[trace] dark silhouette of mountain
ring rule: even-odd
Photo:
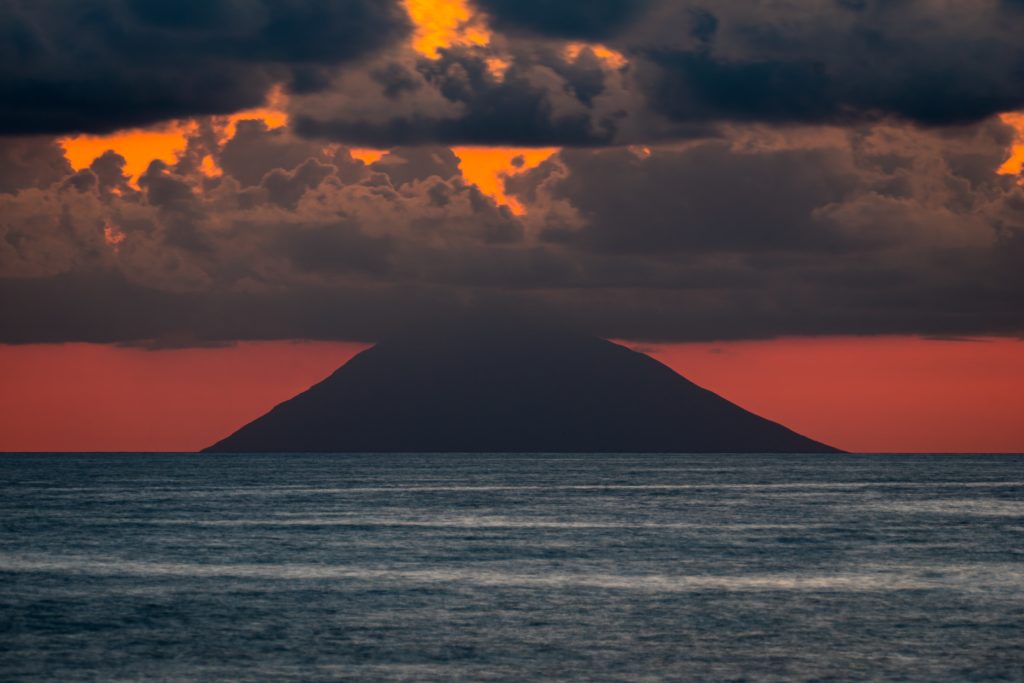
[[[453,325],[393,337],[356,356],[321,383],[283,403],[210,448],[208,452],[797,452],[837,452],[833,449],[747,411],[693,383],[648,356],[595,337],[541,327],[486,322],[479,325]]]

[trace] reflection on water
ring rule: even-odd
[[[0,455],[0,679],[7,680],[681,680],[1024,680],[1024,456],[306,456]]]

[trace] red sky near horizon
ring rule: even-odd
[[[1024,384],[1024,341],[1008,339],[938,341],[908,337],[796,339],[721,343],[675,344],[640,348],[695,382],[752,411],[842,449],[859,452],[1024,452],[1024,425],[1020,389]],[[322,342],[245,342],[230,347],[156,350],[87,344],[0,346],[0,451],[194,451],[210,444],[320,380],[365,347],[361,344]]]

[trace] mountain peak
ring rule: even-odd
[[[210,448],[210,452],[820,452],[835,452],[834,448],[821,444],[747,411],[698,386],[648,356],[610,342],[550,324],[517,324],[478,317],[409,329],[392,335],[349,361],[321,383],[282,404]]]

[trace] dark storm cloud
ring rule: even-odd
[[[363,84],[353,79],[334,79],[326,96],[299,97],[291,105],[299,133],[357,144],[491,144],[587,146],[652,143],[705,136],[721,125],[740,123],[855,125],[872,121],[902,120],[929,127],[958,126],[1024,106],[1024,15],[1016,0],[900,0],[799,0],[783,3],[750,3],[745,0],[617,2],[514,2],[479,0],[497,35],[487,47],[442,49],[440,60],[415,59],[397,50],[372,67]],[[624,57],[625,63],[603,61],[568,49],[575,40],[601,41]],[[492,72],[495,59],[507,65],[502,74]]]
[[[812,123],[848,122],[893,116],[926,125],[952,125],[979,120],[1024,105],[1024,43],[1018,39],[1024,30],[1024,17],[997,0],[938,3],[928,0],[840,2],[752,3],[729,1],[708,4],[664,2],[646,21],[621,39],[625,47],[637,57],[638,77],[656,110],[677,121],[712,120]]]
[[[0,134],[102,132],[190,115],[232,112],[261,103],[268,89],[276,82],[307,81],[318,68],[354,61],[390,43],[407,31],[407,16],[394,0],[115,0],[16,0],[0,4]]]
[[[651,5],[650,0],[593,0],[552,2],[548,0],[476,0],[475,4],[490,14],[497,29],[502,30],[526,30],[549,36],[585,40],[603,40],[621,32]]]
[[[292,93],[291,113],[297,130],[305,136],[384,147],[400,144],[473,144],[597,146],[692,138],[726,122],[843,125],[898,118],[929,126],[958,125],[1024,106],[1024,13],[1020,0],[846,0],[785,2],[628,0],[479,0],[475,3],[497,32],[489,47],[443,49],[439,60],[417,58],[399,39],[409,32],[408,19],[399,0],[187,0],[171,3],[152,0],[18,0],[0,5],[0,134],[102,132],[179,117],[231,112],[261,103],[269,88],[281,82]],[[625,56],[628,66],[603,62],[587,50],[567,57],[568,41],[601,41]],[[496,60],[506,64],[501,73],[494,72]]]
[[[330,93],[300,101],[293,107],[294,129],[301,135],[379,147],[436,143],[450,144],[545,145],[604,145],[611,141],[616,125],[612,116],[602,117],[593,100],[605,91],[607,75],[589,51],[573,60],[549,46],[531,45],[531,49],[507,55],[500,75],[494,73],[488,60],[495,55],[481,48],[454,48],[442,50],[438,60],[419,58],[406,65],[390,62],[370,70],[371,93],[360,93],[358,107],[351,107],[344,79],[334,86],[335,97]]]

